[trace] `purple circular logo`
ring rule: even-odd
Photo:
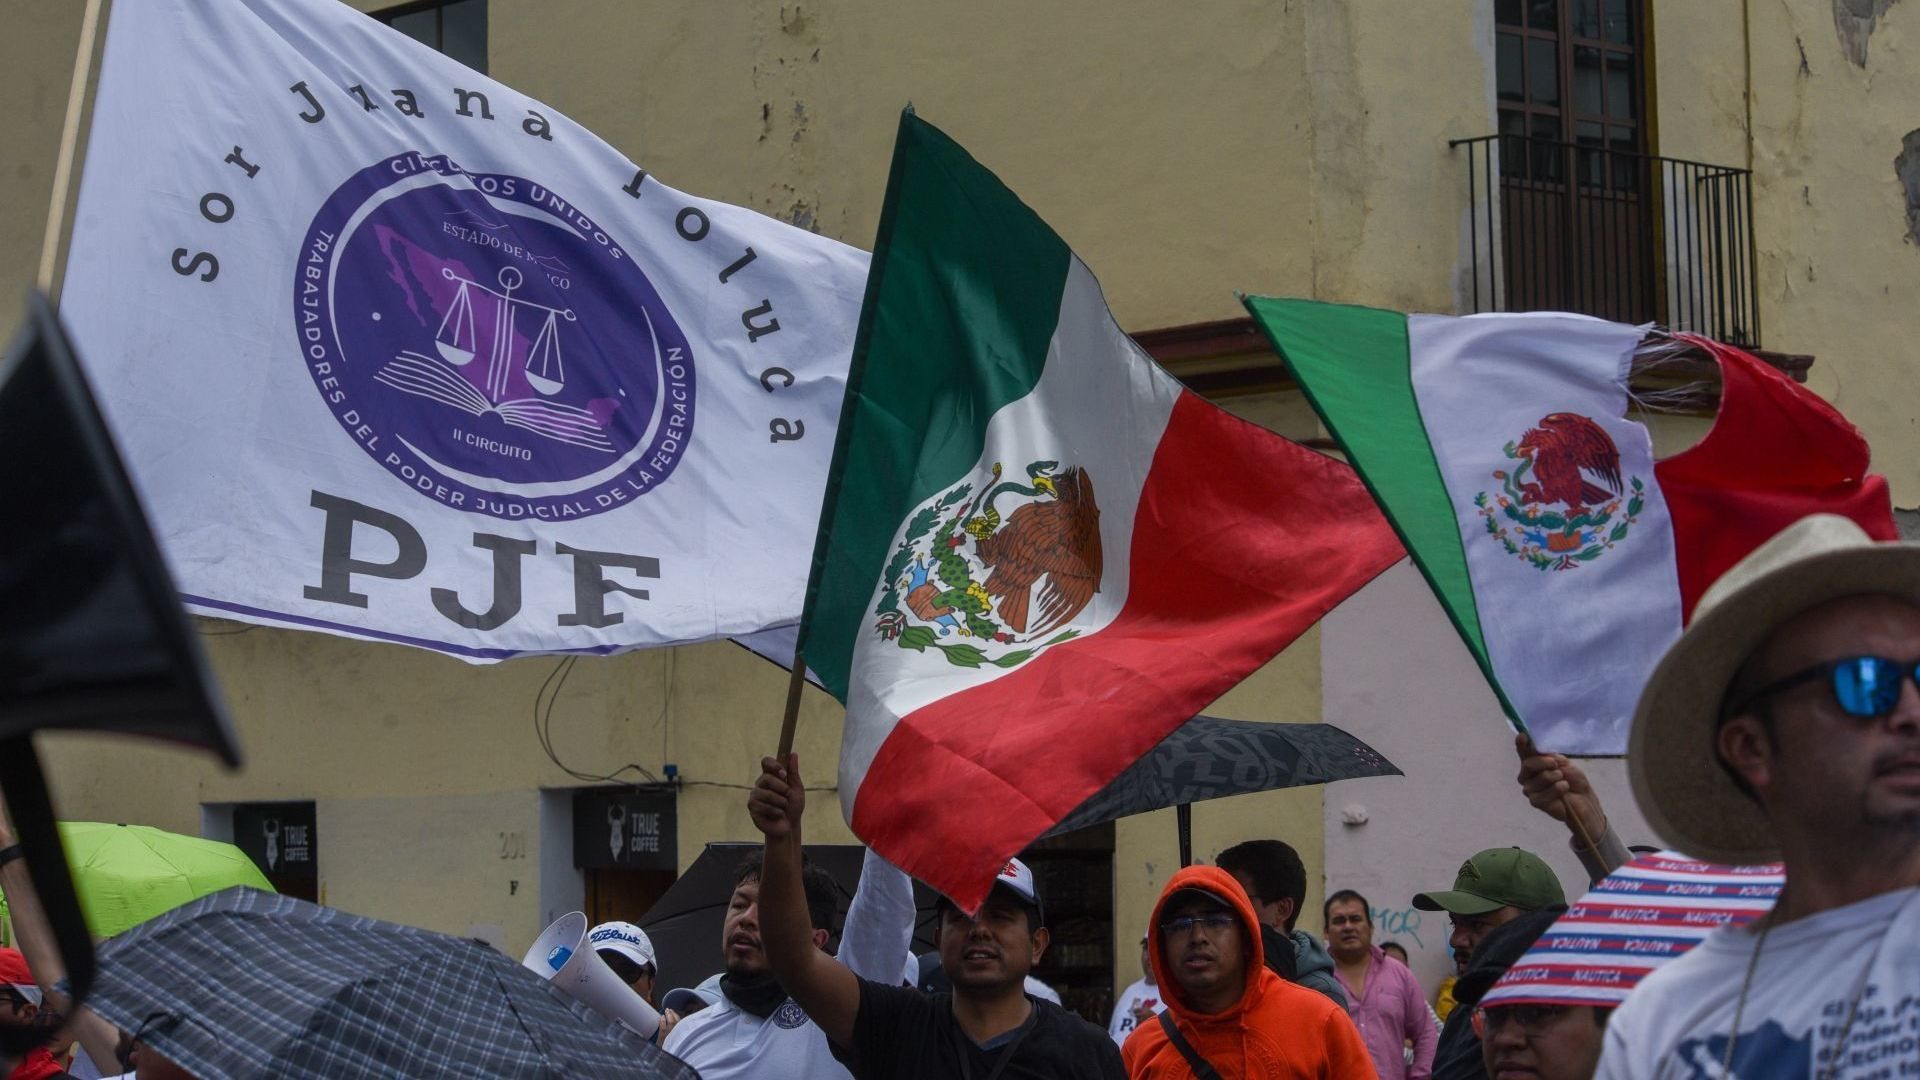
[[[303,358],[324,400],[347,433],[377,462],[413,489],[445,505],[504,519],[586,517],[630,502],[667,480],[685,452],[693,421],[695,381],[692,350],[661,298],[629,253],[559,193],[521,177],[467,172],[451,160],[408,152],[355,173],[322,205],[307,234],[295,275],[294,312]]]

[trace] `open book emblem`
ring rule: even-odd
[[[441,267],[441,275],[459,286],[436,334],[437,357],[404,348],[375,378],[387,386],[480,416],[496,413],[503,422],[541,436],[610,455],[616,450],[598,416],[586,409],[546,399],[565,389],[565,369],[558,324],[578,321],[572,308],[558,308],[512,295],[525,281],[518,268],[506,265],[497,272],[498,290],[463,276],[451,267]],[[539,324],[523,355],[516,354],[516,323],[523,318]],[[477,339],[475,305],[490,306],[492,332],[484,343]],[[508,379],[516,366],[537,397],[512,396]],[[478,361],[482,363],[478,384],[459,370]]]

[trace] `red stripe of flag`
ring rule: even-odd
[[[1717,358],[1722,376],[1721,404],[1710,433],[1694,447],[1655,464],[1655,475],[1671,515],[1684,619],[1689,620],[1699,597],[1719,576],[1773,535],[1810,513],[1835,513],[1855,519],[1874,540],[1897,540],[1886,480],[1868,473],[1869,449],[1860,432],[1830,405],[1779,370],[1734,347],[1692,335],[1678,335]]]
[[[1732,919],[1751,918],[1761,914],[1759,910],[1732,910],[1721,908],[1683,908],[1648,906],[1597,905],[1577,902],[1562,917],[1571,929],[1574,923],[1589,921],[1617,924],[1623,932],[1629,927],[1661,926],[1699,928],[1704,933]]]

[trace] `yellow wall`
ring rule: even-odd
[[[667,0],[491,0],[491,73],[591,127],[671,186],[746,205],[863,247],[871,243],[899,107],[909,100],[997,171],[1094,266],[1123,325],[1140,330],[1239,315],[1234,289],[1440,311],[1455,310],[1465,255],[1465,166],[1445,140],[1491,131],[1491,0],[1220,0],[1184,5],[1131,0],[950,4],[918,0],[671,2]],[[488,844],[501,832],[539,830],[538,789],[578,783],[546,760],[533,736],[533,700],[558,662],[529,659],[482,668],[408,649],[208,621],[206,641],[238,722],[249,766],[227,776],[198,756],[127,742],[50,735],[45,741],[60,804],[72,817],[140,821],[196,833],[201,803],[311,797],[319,803],[323,889],[337,905],[459,932],[497,925],[508,948],[525,948],[544,915],[525,875]],[[1864,427],[1902,503],[1920,499],[1910,359],[1914,259],[1892,161],[1910,124],[1920,68],[1901,54],[1920,7],[1896,4],[1877,24],[1864,69],[1847,59],[1828,6],[1656,1],[1659,152],[1723,164],[1746,165],[1749,55],[1765,345],[1817,354],[1813,385]],[[752,838],[740,789],[774,739],[785,675],[726,643],[578,662],[553,709],[555,749],[576,770],[680,766],[680,861],[689,863],[705,840]],[[0,135],[9,197],[0,216],[0,314],[10,325],[37,254],[81,5],[0,0]],[[1317,928],[1323,854],[1321,794],[1313,791],[1246,797],[1195,810],[1195,849],[1204,858],[1246,837],[1282,836],[1301,848],[1313,883],[1302,925]],[[1139,927],[1176,860],[1171,811],[1120,823],[1116,861],[1118,982],[1131,980]],[[1311,722],[1320,718],[1320,636],[1312,633],[1210,711],[1238,718]],[[839,730],[838,707],[810,691],[799,746],[815,782],[831,783]],[[1235,399],[1234,410],[1293,436],[1313,434],[1313,418],[1296,394]],[[849,840],[836,807],[819,799],[809,836]],[[1663,425],[1663,442],[1697,434],[1699,425]]]
[[[1842,5],[1765,3],[1752,0],[1689,0],[1656,4],[1660,153],[1755,169],[1754,197],[1763,342],[1768,348],[1817,356],[1809,384],[1862,428],[1875,448],[1874,467],[1891,479],[1896,506],[1920,504],[1913,346],[1917,321],[1912,295],[1920,252],[1907,237],[1906,200],[1894,166],[1906,134],[1920,127],[1913,103],[1920,95],[1920,71],[1911,46],[1920,27],[1920,12],[1911,5],[1860,5],[1886,9],[1866,41],[1866,65],[1850,60],[1841,26],[1859,21],[1835,12]],[[1748,85],[1751,89],[1751,158],[1747,139]]]
[[[4,150],[0,150],[0,177],[9,196],[0,211],[0,250],[8,254],[0,263],[0,335],[10,336],[22,313],[24,295],[34,282],[42,245],[58,147],[80,28],[81,4],[44,5],[27,0],[0,0],[0,104],[0,131],[4,132]]]
[[[481,937],[518,954],[532,944],[523,927],[541,927],[536,862],[511,838],[537,836],[537,796],[528,791],[468,795],[329,799],[317,804],[316,830],[328,850],[351,854],[348,858],[330,858],[322,883],[321,902],[354,912],[462,936]],[[411,822],[417,827],[400,832],[395,822]]]

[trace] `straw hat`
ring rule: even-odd
[[[1702,597],[1692,621],[1659,663],[1641,696],[1633,721],[1628,754],[1629,774],[1637,804],[1658,835],[1672,847],[1702,860],[1751,865],[1778,860],[1780,850],[1758,805],[1737,788],[1718,762],[1715,740],[1724,697],[1738,669],[1781,623],[1825,601],[1856,595],[1890,595],[1920,605],[1920,544],[1874,542],[1854,520],[1822,513],[1802,519],[1761,545],[1717,580]]]

